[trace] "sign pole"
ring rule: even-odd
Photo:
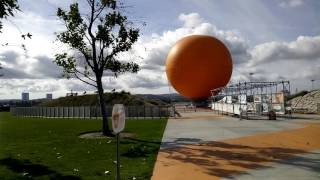
[[[120,132],[123,131],[123,130],[125,126],[125,107],[122,105],[124,104],[116,104],[113,106],[112,115],[112,127],[113,131],[116,135],[116,173],[116,180],[120,180],[120,159],[119,148],[120,136]]]
[[[116,148],[116,152],[117,150],[116,155],[117,153],[116,157],[117,155],[116,159],[118,160],[116,160],[117,164],[117,168],[116,169],[117,173],[116,176],[116,180],[120,180],[121,179],[120,176],[120,165],[119,150],[119,134],[121,133],[117,133],[116,136],[117,141],[116,145],[117,143]]]

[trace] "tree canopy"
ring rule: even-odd
[[[17,0],[1,0],[0,3],[0,33],[2,28],[3,27],[1,19],[5,18],[9,16],[14,16],[14,11],[19,10],[19,8]]]

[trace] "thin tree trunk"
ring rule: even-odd
[[[98,94],[99,102],[101,110],[102,118],[102,133],[107,136],[108,136],[112,135],[111,131],[109,127],[107,115],[105,102],[104,99],[104,90],[103,90],[101,78],[97,77],[97,84]]]

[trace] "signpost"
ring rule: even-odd
[[[120,180],[120,166],[119,149],[119,135],[122,130],[123,132],[123,130],[125,126],[125,109],[123,105],[121,104],[116,104],[113,106],[112,115],[112,125],[113,131],[116,135],[117,144],[116,147],[116,167],[116,180]]]

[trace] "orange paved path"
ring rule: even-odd
[[[204,144],[192,145],[187,145],[178,148],[166,149],[160,150],[154,170],[154,174],[152,180],[210,180],[218,179],[222,177],[229,177],[242,174],[254,169],[267,167],[271,165],[271,162],[276,162],[280,160],[284,160],[299,154],[303,154],[312,151],[320,149],[320,123],[307,123],[305,127],[298,129],[284,131],[250,136]]]

